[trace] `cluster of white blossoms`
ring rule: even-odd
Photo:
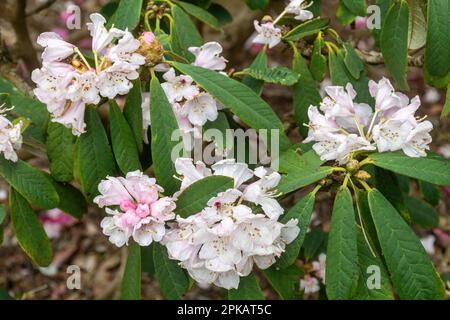
[[[18,157],[16,151],[20,149],[22,145],[22,137],[21,133],[23,122],[19,121],[14,124],[8,119],[3,114],[9,109],[3,109],[3,104],[0,108],[0,153],[3,154],[4,158],[11,161],[16,162],[18,161]]]
[[[255,20],[254,23],[255,30],[258,32],[257,36],[253,39],[253,43],[269,45],[267,47],[271,48],[275,46],[281,42],[282,35],[281,28],[277,27],[273,21],[267,21],[261,24]],[[308,20],[313,18],[313,12],[304,9],[309,7],[312,3],[308,4],[305,0],[291,0],[285,9],[275,21],[276,22],[278,21],[287,13],[294,15],[294,19],[302,21]]]
[[[45,32],[38,37],[37,43],[45,48],[42,55],[43,65],[41,69],[37,69],[32,72],[32,80],[38,85],[34,92],[41,102],[45,103],[52,116],[52,121],[60,123],[71,129],[74,135],[81,135],[85,130],[84,114],[86,105],[99,103],[102,97],[112,99],[119,95],[127,94],[132,87],[131,80],[138,78],[138,68],[146,62],[145,57],[137,53],[140,46],[140,41],[134,38],[128,30],[123,31],[115,28],[108,30],[104,27],[106,20],[99,14],[95,13],[90,15],[91,22],[87,24],[92,40],[92,49],[93,57],[90,63],[77,47],[63,40],[60,36],[53,32]]]
[[[175,218],[173,211],[176,206],[172,198],[168,197],[160,197],[159,193],[165,191],[156,182],[154,178],[150,178],[139,171],[134,171],[127,174],[125,178],[121,177],[108,177],[99,184],[98,189],[101,194],[94,198],[94,202],[101,208],[106,207],[106,213],[110,215],[104,218],[101,223],[103,233],[109,237],[110,242],[120,247],[128,243],[130,236],[141,246],[148,246],[154,241],[159,242],[164,236],[166,232],[165,222]]]
[[[300,289],[304,291],[305,294],[311,294],[320,291],[320,282],[325,283],[325,274],[326,258],[326,254],[322,253],[318,256],[318,260],[312,262],[311,270],[300,280]]]
[[[328,95],[321,103],[320,108],[323,114],[314,106],[309,107],[308,114],[310,122],[308,136],[303,142],[315,141],[313,148],[323,161],[336,160],[340,164],[346,164],[351,158],[353,153],[359,151],[376,151],[381,152],[402,150],[405,154],[411,157],[421,157],[426,156],[426,152],[432,139],[429,133],[432,129],[432,122],[416,118],[415,113],[421,104],[418,95],[410,100],[406,95],[395,91],[388,79],[383,78],[377,83],[371,80],[368,85],[371,96],[375,99],[375,106],[374,111],[368,104],[355,102],[356,93],[350,82],[345,88],[338,86],[329,86],[324,89]]]
[[[164,82],[161,85],[171,105],[175,115],[181,132],[187,144],[192,133],[197,139],[200,135],[198,128],[202,126],[208,121],[213,121],[217,119],[218,115],[218,111],[221,107],[218,101],[209,94],[196,85],[191,77],[187,75],[176,75],[174,68],[169,68],[163,75]],[[193,65],[209,69],[215,71],[222,72],[226,67],[227,60],[221,56],[223,49],[221,45],[217,42],[209,42],[200,47],[191,47],[187,49],[195,56],[195,61],[191,64]],[[143,93],[142,105],[143,115],[143,126],[146,131],[151,123],[149,110],[151,101],[148,93]],[[144,131],[144,141],[148,143],[147,135]],[[157,69],[162,70],[164,64],[160,64]]]
[[[254,263],[261,269],[269,268],[284,251],[286,246],[296,238],[299,232],[296,219],[292,219],[284,225],[277,221],[283,210],[277,201],[273,198],[276,194],[274,190],[280,179],[280,175],[276,172],[270,172],[261,166],[252,172],[245,163],[236,163],[233,159],[223,160],[215,164],[209,169],[200,161],[194,166],[192,159],[180,158],[176,161],[177,172],[182,175],[181,191],[194,182],[210,175],[220,175],[234,178],[234,187],[225,191],[210,199],[202,211],[187,218],[177,217],[175,222],[162,241],[166,245],[170,258],[180,261],[180,265],[187,270],[191,277],[200,284],[213,284],[227,289],[238,288],[240,277],[246,276],[252,271]],[[254,175],[259,179],[252,183],[245,185]]]

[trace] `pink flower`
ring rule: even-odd
[[[151,32],[144,32],[142,35],[142,37],[144,41],[147,45],[151,45],[156,39],[155,35]]]
[[[60,236],[61,230],[65,227],[73,225],[75,223],[75,219],[65,213],[59,209],[51,209],[40,215],[39,218],[49,238],[56,238]]]

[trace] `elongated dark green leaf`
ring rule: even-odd
[[[6,160],[2,157],[0,157],[0,175],[7,180],[7,182],[29,202],[40,208],[45,209],[53,208],[57,207],[59,200],[58,194],[51,183],[47,178],[44,173],[25,162],[19,160],[15,163],[11,161]]]
[[[288,139],[284,132],[282,124],[280,120],[268,104],[263,100],[253,91],[243,84],[235,80],[229,78],[219,73],[206,69],[190,65],[173,62],[174,67],[183,73],[187,74],[193,78],[196,83],[212,95],[235,114],[244,122],[255,129],[278,129],[280,137],[280,149],[284,150],[288,148],[290,144]]]
[[[320,227],[312,228],[311,231],[307,233],[303,245],[303,253],[306,261],[309,261],[316,256],[320,254],[322,247],[324,251],[326,249],[327,235],[322,231]]]
[[[180,268],[175,260],[169,259],[166,248],[159,244],[155,243],[154,250],[153,250],[155,265],[155,275],[159,282],[161,290],[166,299],[170,299],[173,300],[177,299],[181,299],[188,289],[189,285],[189,280],[184,271]]]
[[[427,21],[427,30],[424,67],[429,75],[441,78],[449,74],[450,70],[450,48],[448,44],[450,40],[449,24],[450,18],[450,4],[448,0],[428,0]]]
[[[344,43],[345,52],[344,63],[353,78],[358,79],[359,79],[361,72],[365,71],[364,70],[364,66],[363,63],[359,57],[350,43]]]
[[[420,190],[426,202],[430,203],[433,206],[437,206],[441,197],[440,191],[439,187],[433,184],[424,181],[422,180],[418,180],[419,184]]]
[[[172,40],[172,48],[174,52],[180,55],[189,60],[189,62],[195,61],[193,54],[188,51],[188,47],[199,47],[203,44],[203,40],[196,27],[192,21],[186,13],[182,9],[175,5],[172,9],[172,14],[174,21],[173,29],[171,34]]]
[[[336,16],[339,22],[344,26],[349,25],[354,21],[357,15],[355,13],[351,12],[349,8],[345,5],[343,1],[339,1],[339,4],[336,12]]]
[[[50,171],[55,180],[63,182],[67,182],[73,180],[74,142],[74,137],[71,132],[71,130],[58,123],[50,122],[47,129],[47,152],[50,163]]]
[[[321,35],[319,34],[316,39],[314,43],[313,51],[312,53],[310,65],[311,74],[313,75],[314,79],[318,81],[322,81],[324,79],[327,65],[325,56],[322,53],[322,48],[324,44],[324,40],[323,40]]]
[[[381,168],[376,167],[375,169],[376,187],[388,200],[397,210],[402,216],[406,222],[410,223],[411,221],[410,213],[405,205],[401,188],[396,175],[392,172]]]
[[[410,213],[412,223],[420,226],[424,228],[434,228],[438,226],[439,220],[438,214],[432,206],[426,202],[417,198],[407,195],[406,194],[405,199],[405,204]]]
[[[403,152],[390,152],[388,153],[375,153],[370,155],[369,158],[372,159],[375,165],[395,172],[407,176],[415,178],[439,185],[450,186],[450,161],[438,156],[429,153],[426,157],[414,158],[406,156]]]
[[[365,16],[366,14],[366,0],[340,0],[348,9],[350,11],[357,16]]]
[[[176,174],[174,163],[171,158],[171,153],[177,144],[177,142],[171,140],[172,133],[178,129],[178,124],[170,104],[157,78],[152,77],[150,87],[150,95],[152,103],[151,114],[152,124],[152,131],[151,150],[155,175],[158,182],[165,190],[165,194],[169,195],[179,190],[180,182],[172,177]]]
[[[58,182],[54,180],[49,176],[48,177],[52,183],[58,195],[60,200],[57,206],[57,208],[61,209],[65,213],[69,214],[77,219],[81,219],[81,218],[87,211],[87,204],[86,200],[83,195],[79,190],[68,183],[64,183]]]
[[[287,268],[279,270],[273,266],[269,268],[262,271],[263,275],[268,281],[272,287],[279,295],[283,300],[291,300],[295,299],[299,297],[299,293],[296,288],[297,288],[299,280],[303,273],[295,264]]]
[[[355,216],[352,201],[352,197],[350,191],[345,187],[341,187],[337,193],[333,207],[329,237],[328,241],[326,267],[326,291],[329,299],[350,299],[357,283],[358,271],[357,267],[358,263],[357,242]]]
[[[329,175],[333,170],[333,168],[325,166],[323,167],[318,167],[315,166],[311,167],[299,168],[298,170],[290,172],[282,177],[277,189],[284,194],[286,194],[299,189],[322,179]]]
[[[360,228],[358,226],[357,233],[358,263],[359,269],[358,286],[352,299],[365,300],[393,300],[394,298],[391,285],[388,274],[386,270],[380,255],[373,256],[365,240]]]
[[[3,223],[4,223],[6,216],[6,210],[5,205],[1,204],[0,205],[0,246],[3,243],[4,235]]]
[[[116,11],[111,19],[111,25],[113,24],[115,28],[121,29],[123,30],[127,28],[130,31],[134,30],[139,23],[140,19],[143,0],[121,0],[118,6]]]
[[[139,79],[134,80],[132,89],[128,93],[123,111],[123,114],[133,132],[135,139],[139,152],[142,152],[143,148],[143,121],[142,106],[141,108],[142,101],[141,86],[140,77]]]
[[[293,103],[295,116],[300,133],[305,138],[308,132],[308,128],[304,125],[309,123],[307,112],[310,105],[318,106],[322,99],[318,90],[315,82],[303,58],[296,49],[294,52],[293,64],[292,69],[300,74],[300,79],[293,87]]]
[[[443,285],[441,281],[436,278],[436,272],[425,251],[422,245],[414,233],[404,221],[395,209],[384,197],[379,191],[374,189],[368,193],[369,204],[373,219],[386,263],[392,279],[392,280],[401,299],[434,299],[443,297]]]
[[[141,249],[141,266],[142,272],[146,273],[149,278],[153,277],[155,273],[155,264],[153,254],[154,243],[152,243],[148,246],[140,247]]]
[[[15,234],[20,246],[34,262],[41,266],[48,266],[52,260],[52,251],[51,244],[36,214],[25,199],[15,189],[10,188],[9,200],[10,216]]]
[[[386,15],[394,0],[376,0],[374,8],[369,6],[370,10],[367,10],[367,13],[370,14],[369,18],[367,21],[367,23],[374,27],[371,29],[376,45],[379,49],[380,45],[380,40],[382,28],[381,28],[385,20]],[[379,11],[379,16],[378,14]]]
[[[181,216],[186,217],[199,212],[206,207],[207,202],[213,197],[217,196],[217,194],[233,187],[233,179],[225,176],[209,176],[195,182],[184,190],[180,195],[176,203],[177,207],[175,212]]]
[[[253,10],[264,10],[268,7],[270,0],[245,0],[248,7],[252,9]]]
[[[262,291],[254,274],[252,273],[245,277],[240,277],[239,288],[235,289],[228,290],[228,300],[264,300],[264,295]]]
[[[122,300],[141,300],[141,253],[140,246],[136,242],[132,242],[128,249],[128,256],[122,280],[121,295]]]
[[[329,19],[315,18],[316,19],[309,20],[297,26],[290,31],[284,36],[283,35],[283,40],[290,41],[297,41],[304,37],[315,34],[324,29],[328,27],[329,23]]]
[[[441,118],[444,118],[448,116],[450,112],[450,82],[447,87],[446,98],[445,103],[443,109],[441,113]]]
[[[426,2],[422,0],[407,0],[410,12],[409,17],[408,40],[408,49],[416,50],[424,46],[426,42],[426,21],[423,8],[422,7]]]
[[[110,109],[109,120],[111,139],[113,151],[118,165],[123,174],[137,170],[142,170],[139,159],[139,152],[134,137],[133,133],[125,118],[117,104],[114,100],[110,100]]]
[[[189,14],[193,16],[199,20],[207,24],[217,30],[221,30],[219,22],[216,18],[216,17],[211,14],[207,11],[195,5],[186,2],[178,1],[173,1],[182,8]]]
[[[229,11],[221,5],[217,3],[211,3],[211,4],[208,9],[208,13],[209,12],[214,16],[215,16],[221,25],[227,24],[232,22],[233,18]]]
[[[361,72],[359,79],[354,78],[349,71],[346,66],[344,61],[345,59],[343,51],[339,51],[337,54],[333,52],[329,52],[329,66],[330,74],[333,85],[337,85],[345,87],[350,81],[357,93],[355,101],[362,103],[367,103],[371,106],[373,103],[373,99],[370,95],[368,88],[368,79],[365,71]]]
[[[408,90],[409,88],[406,80],[407,64],[408,42],[408,27],[409,11],[407,2],[402,0],[395,3],[388,11],[382,28],[381,37],[381,49],[386,67],[387,67],[398,86],[403,90]]]
[[[266,68],[268,67],[259,68],[255,67],[253,68],[251,67],[247,69],[246,68],[245,73],[255,79],[263,81],[269,83],[276,83],[288,86],[295,84],[298,80],[300,75],[294,71],[288,68],[284,67]]]
[[[76,148],[76,161],[75,166],[77,170],[82,188],[87,197],[91,200],[98,194],[98,183],[108,175],[113,175],[115,171],[115,167],[114,158],[102,123],[96,110],[92,108],[87,108],[85,115],[86,127],[86,132],[81,135],[78,140],[78,144]]]
[[[226,114],[223,112],[219,112],[216,120],[206,122],[203,128],[204,140],[213,141],[215,154],[219,154],[224,155],[226,151],[226,139],[225,139],[227,132],[230,128],[230,125],[227,118]],[[204,153],[206,150],[204,148]]]
[[[315,194],[309,193],[299,201],[288,212],[282,216],[280,222],[285,223],[292,219],[298,219],[298,226],[300,230],[299,234],[295,240],[291,243],[287,245],[285,251],[278,260],[274,266],[281,268],[285,268],[295,263],[306,235],[307,230],[310,223],[311,217],[313,211],[315,199]]]
[[[246,85],[259,95],[262,93],[263,85],[264,85],[264,81],[255,79],[249,75],[245,75],[242,80],[242,83]],[[258,53],[258,54],[252,63],[249,68],[252,69],[256,69],[267,68],[268,61],[267,60],[267,56],[265,48]]]

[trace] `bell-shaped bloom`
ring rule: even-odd
[[[379,152],[394,151],[402,149],[409,135],[413,128],[413,126],[411,123],[398,120],[388,120],[380,124],[374,126],[373,133],[373,138],[376,143]]]
[[[247,163],[238,163],[233,159],[226,159],[219,161],[211,166],[214,171],[214,175],[220,175],[229,177],[234,179],[234,188],[238,188],[244,183],[253,177],[253,172],[248,167]]]
[[[305,294],[310,294],[318,292],[320,289],[320,287],[318,279],[310,275],[305,275],[303,279],[300,280],[300,290],[303,290]]]
[[[42,58],[44,62],[53,62],[60,61],[65,59],[73,54],[76,47],[73,45],[63,40],[61,36],[54,32],[45,32],[38,36],[37,42],[39,45],[45,48],[42,54]]]
[[[289,4],[288,4],[286,8],[286,12],[295,15],[294,18],[297,20],[303,21],[311,19],[314,17],[312,12],[304,9],[309,8],[310,4],[307,4],[305,0],[291,0]]]
[[[189,100],[185,102],[181,110],[181,114],[187,117],[193,125],[202,126],[208,121],[213,121],[217,119],[218,115],[216,100],[208,93],[200,93]]]
[[[184,99],[189,100],[193,99],[197,95],[199,94],[199,88],[193,84],[193,79],[189,76],[184,75],[176,76],[175,71],[172,67],[171,69],[164,74],[163,77],[167,82],[161,84],[162,87],[170,103],[178,102]]]
[[[220,71],[225,69],[227,61],[224,57],[220,56],[223,50],[222,46],[217,42],[209,42],[200,47],[190,47],[188,50],[195,56],[195,60],[193,63],[193,65],[209,69],[211,70]]]
[[[371,95],[375,100],[375,109],[381,111],[386,111],[392,108],[399,108],[401,105],[402,97],[396,93],[391,83],[387,78],[383,77],[378,83],[372,80],[369,81],[369,91]]]
[[[14,162],[18,162],[18,157],[16,151],[20,149],[22,145],[22,136],[21,132],[23,123],[22,120],[15,124],[11,123],[3,114],[0,114],[0,152],[4,157],[7,160]]]
[[[432,141],[432,137],[429,133],[433,128],[431,121],[424,121],[417,124],[417,125],[409,134],[402,149],[405,154],[411,157],[426,157],[426,150],[430,150],[429,145]]]
[[[97,13],[92,13],[90,17],[91,22],[87,23],[87,27],[90,32],[92,39],[92,50],[98,54],[99,54],[109,45],[110,45],[113,39],[122,35],[123,31],[113,28],[107,30],[105,26],[106,20],[103,16]]]
[[[275,46],[279,43],[281,42],[281,31],[278,27],[274,26],[272,22],[267,22],[260,25],[258,21],[254,20],[254,26],[258,34],[257,35],[253,40],[253,43],[263,44],[267,44],[269,48],[271,48]]]

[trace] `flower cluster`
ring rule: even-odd
[[[3,115],[2,113],[6,111],[6,109],[2,109],[3,105],[0,108],[0,153],[3,154],[4,158],[11,161],[16,162],[18,161],[18,157],[16,151],[20,149],[22,144],[22,137],[21,133],[23,124],[22,120],[14,124]]]
[[[281,28],[277,27],[276,24],[286,13],[294,15],[294,19],[302,21],[308,20],[313,18],[313,12],[304,9],[306,9],[313,3],[307,4],[305,0],[291,0],[285,9],[273,23],[270,16],[265,18],[262,24],[255,20],[254,22],[254,26],[257,33],[256,37],[253,39],[253,43],[268,45],[269,49],[275,46],[281,42],[282,32]]]
[[[125,178],[121,177],[109,177],[105,180],[102,180],[98,187],[100,194],[93,201],[101,208],[107,206],[106,211],[110,216],[104,218],[101,223],[101,226],[105,235],[109,236],[109,240],[114,244],[120,247],[128,243],[129,238],[133,237],[134,241],[143,246],[147,246],[154,241],[158,242],[163,238],[166,232],[165,225],[166,221],[174,219],[175,215],[173,212],[176,206],[173,200],[168,197],[159,197],[159,193],[164,191],[156,182],[154,178],[150,178],[139,171],[134,171],[127,174]]]
[[[57,34],[53,32],[45,32],[38,37],[38,44],[45,48],[42,54],[43,65],[41,69],[33,70],[32,79],[38,86],[33,92],[41,102],[45,103],[52,116],[52,121],[58,122],[72,129],[73,135],[80,135],[85,131],[84,114],[86,105],[99,103],[102,97],[111,99],[128,93],[132,86],[131,80],[135,79],[139,76],[137,69],[146,62],[145,57],[137,53],[140,46],[140,41],[134,38],[128,30],[123,31],[115,28],[108,30],[104,27],[106,20],[99,14],[95,13],[90,16],[91,22],[87,24],[92,40],[93,62],[90,63],[77,47],[65,41]]]
[[[325,272],[326,254],[322,253],[319,256],[317,261],[312,262],[310,271],[300,280],[300,289],[304,291],[305,294],[311,294],[320,291],[320,281],[325,284]]]
[[[355,102],[356,93],[350,82],[345,88],[338,86],[329,86],[324,89],[328,95],[321,103],[320,108],[323,114],[314,106],[309,107],[308,114],[310,122],[308,136],[303,142],[315,141],[313,148],[319,155],[322,160],[337,160],[339,164],[344,164],[350,160],[354,152],[361,151],[372,151],[376,149],[380,152],[403,150],[405,154],[411,157],[421,157],[426,156],[426,152],[432,139],[429,133],[432,129],[431,122],[417,119],[414,115],[421,103],[417,95],[411,101],[406,95],[395,91],[388,79],[383,78],[377,83],[371,80],[369,84],[369,90],[371,95],[375,100],[374,112],[368,104]]]
[[[195,181],[209,175],[218,175],[234,177],[234,187],[210,199],[202,211],[187,218],[176,217],[176,222],[163,240],[168,249],[169,257],[180,261],[181,266],[186,269],[194,280],[201,284],[213,283],[218,286],[228,289],[238,288],[240,277],[248,275],[252,270],[254,264],[263,269],[270,267],[285,249],[286,244],[291,243],[297,236],[299,231],[297,220],[293,219],[285,224],[276,221],[283,210],[270,191],[277,186],[280,175],[276,172],[269,173],[262,167],[258,168],[253,172],[244,163],[237,163],[233,160],[223,160],[212,166],[212,170],[208,169],[203,163],[199,162],[194,166],[191,159],[177,159],[176,165],[178,173],[183,174],[182,181],[182,190]],[[248,185],[243,184],[256,175],[260,179]],[[260,211],[255,205],[261,205]]]

